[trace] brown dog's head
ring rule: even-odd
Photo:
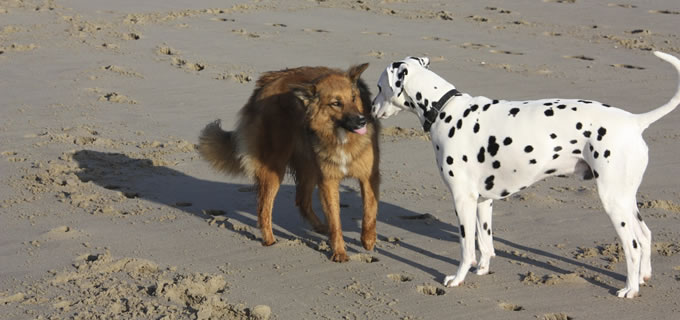
[[[367,122],[365,108],[362,102],[358,85],[360,75],[368,67],[368,63],[351,67],[345,72],[332,72],[322,76],[311,83],[289,85],[290,89],[297,98],[301,100],[306,107],[311,129],[318,132],[335,133],[335,128],[341,128],[362,135],[367,132],[366,126]]]

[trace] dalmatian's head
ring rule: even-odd
[[[396,114],[404,109],[408,109],[408,99],[404,93],[404,89],[405,83],[409,77],[409,72],[413,73],[423,68],[429,68],[429,59],[425,57],[408,57],[400,61],[394,62],[387,67],[380,77],[378,83],[378,93],[372,104],[372,112],[375,117],[385,119]]]

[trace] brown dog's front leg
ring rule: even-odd
[[[376,242],[376,224],[379,189],[379,175],[377,172],[372,174],[368,180],[364,179],[360,180],[361,191],[363,200],[363,216],[361,241],[364,248],[368,250],[372,250]]]
[[[339,197],[339,181],[335,180],[325,180],[320,183],[320,194],[322,206],[329,226],[329,238],[333,252],[332,260],[336,262],[344,262],[349,260],[346,252],[344,240],[342,234],[340,218]]]

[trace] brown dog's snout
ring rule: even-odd
[[[342,120],[340,124],[342,127],[349,131],[362,134],[365,133],[365,129],[367,122],[367,120],[365,116],[361,114],[356,114],[354,115],[346,115]]]

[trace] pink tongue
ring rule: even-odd
[[[367,130],[367,127],[365,126],[362,127],[358,129],[355,129],[354,132],[361,135],[366,134]]]

